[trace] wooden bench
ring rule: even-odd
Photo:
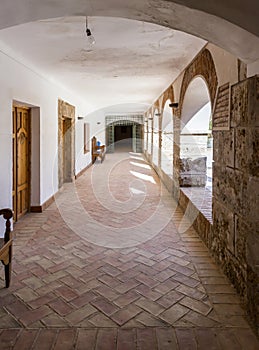
[[[97,142],[96,137],[93,137],[92,140],[92,163],[94,163],[98,157],[99,159],[100,157],[101,163],[102,163],[105,157],[105,145],[97,145]]]
[[[0,259],[2,262],[4,266],[5,274],[5,284],[6,288],[8,288],[10,284],[11,278],[11,272],[12,250],[12,234],[10,230],[10,224],[11,226],[10,219],[12,218],[13,214],[11,209],[1,209],[0,212],[0,216],[4,215],[3,216],[3,217],[6,221],[4,238],[0,238]]]

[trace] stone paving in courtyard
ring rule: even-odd
[[[50,207],[41,214],[28,214],[15,225],[13,271],[10,289],[4,289],[4,281],[0,279],[0,349],[34,350],[53,349],[57,350],[82,349],[96,350],[159,349],[236,349],[259,349],[259,344],[248,323],[238,296],[227,279],[213,261],[206,248],[173,200],[160,183],[157,177],[140,155],[122,153],[107,156],[103,164],[98,162],[72,184],[67,184]]]

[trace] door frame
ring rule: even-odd
[[[118,121],[115,121],[107,125],[106,126],[106,138],[107,152],[110,153],[114,153],[115,149],[114,145],[115,141],[115,127],[118,126],[131,126],[132,128],[132,151],[135,152],[139,151],[143,152],[143,124],[141,123],[126,119],[122,119]],[[137,140],[137,127],[140,134],[140,136]],[[138,142],[142,143],[141,144],[139,149],[139,147]]]
[[[65,182],[72,182],[75,178],[75,106],[72,105],[60,99],[58,101],[58,188],[61,188]],[[69,159],[64,159],[64,148],[63,125],[65,120],[70,121],[70,126],[68,131],[69,133],[68,138],[69,142],[66,142],[66,147],[69,147]],[[64,168],[66,168],[67,173],[65,174]],[[64,162],[68,162],[65,165]]]
[[[12,204],[14,213],[13,218],[14,221],[19,221],[17,220],[28,212],[30,212],[31,196],[31,144],[32,140],[31,125],[31,109],[30,107],[13,103],[12,112]],[[18,150],[17,139],[17,129],[16,125],[17,121],[17,110],[19,109],[28,110],[28,147],[26,172],[27,172],[28,191],[27,192],[27,211],[19,215],[18,210],[18,155],[17,148]]]

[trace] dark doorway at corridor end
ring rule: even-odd
[[[117,125],[116,127],[115,125],[114,133],[115,149],[116,151],[120,151],[127,152],[133,151],[132,142],[133,133],[132,129],[132,125]]]

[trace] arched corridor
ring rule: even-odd
[[[144,349],[148,347],[152,349],[184,349],[187,343],[196,348],[228,349],[230,343],[240,348],[255,349],[258,344],[256,338],[248,325],[235,290],[211,258],[207,249],[177,204],[160,182],[158,177],[140,154],[130,153],[110,153],[103,164],[97,163],[81,176],[75,184],[66,184],[63,192],[58,194],[56,201],[43,214],[29,214],[17,223],[15,233],[15,253],[13,267],[13,282],[9,290],[1,291],[1,305],[9,301],[5,311],[1,310],[0,328],[8,326],[9,330],[3,330],[0,335],[0,344],[5,344],[7,337],[12,338],[14,349],[26,344],[28,350],[33,345],[35,349],[43,348],[84,349],[87,341],[89,349],[104,349],[104,341],[107,349]],[[99,176],[105,179],[100,187]]]
[[[13,248],[12,278],[10,288],[4,289],[4,269],[0,273],[0,350],[69,350],[76,349],[103,350],[153,349],[158,350],[257,349],[259,329],[259,93],[259,1],[153,0],[73,0],[44,1],[40,0],[0,0],[0,212],[12,212]],[[0,217],[0,244],[7,243],[4,239],[4,218]],[[5,264],[11,261],[5,257],[1,260]]]

